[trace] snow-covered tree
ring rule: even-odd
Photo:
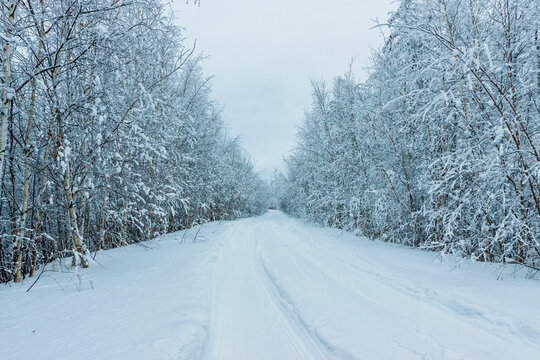
[[[455,252],[484,261],[513,261],[538,269],[540,257],[540,210],[539,155],[540,137],[539,84],[540,58],[538,33],[540,8],[535,2],[523,2],[515,0],[477,1],[441,0],[403,0],[389,20],[390,35],[382,49],[374,53],[372,67],[367,82],[358,84],[350,73],[336,79],[330,91],[322,84],[314,84],[313,104],[299,133],[296,149],[288,159],[287,188],[282,204],[288,212],[311,219],[322,224],[359,231],[370,237],[446,252]]]
[[[267,198],[265,185],[254,172],[252,162],[235,139],[229,137],[217,103],[210,98],[211,78],[205,77],[201,65],[203,60],[185,41],[181,30],[159,0],[110,1],[106,0],[19,0],[1,4],[0,38],[2,49],[2,82],[1,197],[0,281],[19,281],[26,275],[34,275],[37,266],[57,258],[72,257],[73,265],[86,267],[91,260],[91,252],[145,240],[166,232],[182,229],[210,220],[227,219],[258,214],[265,210]]]

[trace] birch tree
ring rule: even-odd
[[[349,229],[374,238],[447,253],[456,253],[481,261],[515,262],[538,270],[540,229],[538,159],[540,115],[538,104],[538,6],[533,2],[514,1],[403,0],[388,22],[390,34],[382,49],[374,53],[371,72],[365,84],[352,81],[349,73],[335,79],[331,92],[318,84],[314,86],[314,104],[298,134],[297,147],[289,159],[284,210],[326,225]]]
[[[202,67],[204,59],[184,39],[183,30],[176,25],[166,6],[157,0],[114,1],[104,0],[66,0],[49,2],[42,0],[25,0],[17,3],[17,17],[9,31],[6,20],[2,22],[2,46],[10,48],[9,65],[9,86],[1,87],[9,101],[6,134],[7,161],[0,205],[0,281],[23,281],[25,276],[33,276],[39,267],[56,260],[67,266],[88,267],[96,251],[147,240],[166,232],[180,230],[209,221],[259,214],[266,210],[267,188],[254,172],[253,164],[236,139],[228,135],[219,104],[211,99],[211,78],[205,75]]]

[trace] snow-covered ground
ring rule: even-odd
[[[526,279],[496,265],[447,260],[434,262],[434,254],[359,238],[337,230],[312,227],[272,211],[262,217],[204,225],[192,244],[197,229],[168,235],[138,246],[131,246],[100,253],[92,267],[77,274],[49,272],[27,293],[33,279],[27,279],[22,285],[0,286],[0,359],[381,359],[540,359],[540,281]]]

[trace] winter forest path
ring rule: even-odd
[[[139,246],[135,245],[100,253],[96,264],[79,274],[51,273],[26,294],[29,283],[0,287],[0,359],[201,359],[205,360],[326,359],[540,359],[540,286],[537,280],[526,280],[520,272],[515,276],[496,265],[462,262],[452,259],[437,262],[434,254],[360,238],[339,230],[319,228],[296,221],[279,212],[271,211],[264,216],[223,223],[206,224],[201,228],[167,235]]]
[[[244,221],[241,226],[231,228],[223,237],[220,243],[223,247],[215,268],[213,281],[214,291],[209,342],[206,357],[210,359],[323,359],[328,357],[327,351],[318,339],[314,338],[292,314],[268,275],[261,260],[260,247],[261,222],[258,218]]]
[[[484,359],[535,358],[540,354],[540,306],[534,304],[533,293],[519,298],[524,303],[518,306],[514,300],[519,291],[530,291],[540,295],[538,282],[532,281],[528,290],[524,289],[514,281],[497,281],[494,271],[471,264],[469,269],[452,269],[454,262],[436,263],[432,254],[386,244],[369,242],[336,230],[312,227],[293,220],[276,211],[262,217],[244,220],[229,228],[220,241],[222,249],[214,271],[213,306],[206,359],[330,359],[384,358],[401,359],[436,358],[460,359],[465,358]]]

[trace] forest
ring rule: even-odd
[[[498,0],[403,0],[387,22],[376,26],[388,34],[381,49],[373,52],[367,80],[360,82],[351,70],[335,78],[331,86],[319,80],[312,83],[312,104],[297,135],[295,148],[287,159],[287,175],[277,175],[273,181],[282,208],[288,213],[324,225],[348,230],[371,238],[436,251],[442,254],[456,254],[479,261],[517,263],[536,270],[540,269],[540,9],[538,1]]]
[[[202,64],[204,57],[198,54],[194,44],[186,41],[169,8],[158,0],[8,0],[1,4],[0,41],[2,67],[0,149],[0,282],[19,282],[26,276],[34,276],[39,266],[57,259],[71,257],[73,265],[86,267],[98,251],[147,240],[162,234],[210,221],[256,215],[266,210],[266,185],[255,172],[251,158],[242,148],[237,138],[230,136],[219,105],[211,98],[212,78],[204,74]]]
[[[387,359],[540,359],[540,0],[381,0],[377,1],[275,0],[271,1],[125,0],[1,0],[0,11],[0,360],[176,359],[192,360]]]

